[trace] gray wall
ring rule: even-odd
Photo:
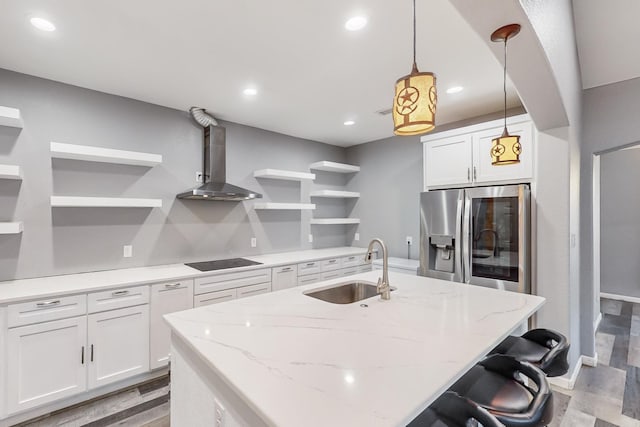
[[[620,150],[602,155],[600,166],[601,204],[600,208],[601,222],[601,292],[636,297],[640,297],[640,228],[640,194],[636,189],[636,183],[640,182],[640,148],[629,150]]]
[[[361,224],[358,230],[360,234],[360,242],[352,241],[356,229],[350,230],[348,238],[353,245],[365,246],[373,237],[382,238],[388,247],[391,256],[407,258],[406,236],[412,236],[414,244],[411,248],[411,258],[419,259],[419,195],[423,188],[422,170],[422,145],[419,141],[419,137],[394,137],[347,148],[347,162],[360,165],[361,171],[353,176],[348,184],[350,191],[361,191],[361,197],[352,212],[352,216],[361,218]]]
[[[20,133],[0,128],[0,163],[22,165],[25,179],[21,182],[0,180],[0,221],[24,221],[23,235],[0,237],[0,280],[209,259],[232,256],[342,245],[346,244],[344,229],[333,227],[314,229],[314,244],[308,243],[310,212],[254,211],[251,203],[178,201],[174,194],[195,186],[195,173],[201,169],[202,130],[184,112],[7,71],[0,69],[0,105],[20,108],[26,125]],[[309,192],[314,188],[331,188],[345,185],[345,177],[320,175],[315,183],[303,183],[253,179],[253,171],[262,167],[307,171],[310,163],[320,160],[345,161],[345,149],[230,123],[223,123],[227,128],[227,173],[229,182],[263,193],[265,200],[292,202],[309,201]],[[153,168],[51,159],[49,151],[50,141],[163,154],[164,163]],[[127,208],[50,208],[50,195],[69,195],[162,198],[164,207],[153,209]],[[318,214],[335,217],[344,214],[345,204],[324,203]],[[133,244],[134,258],[122,258],[124,244]],[[257,236],[258,248],[250,248],[250,239]]]

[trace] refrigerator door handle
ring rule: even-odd
[[[461,219],[464,205],[464,191],[460,191],[460,193],[457,202],[456,218],[458,218],[458,224],[456,228],[456,239],[454,247],[455,252],[454,254],[455,260],[455,264],[454,281],[460,282],[464,282],[464,276],[462,254],[462,246],[463,236]]]
[[[461,282],[466,283],[471,283],[471,265],[470,242],[470,225],[471,221],[470,217],[471,213],[471,200],[467,194],[465,193],[463,204],[464,205],[464,209],[462,221],[462,252],[463,272],[463,276]]]

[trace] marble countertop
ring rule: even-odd
[[[346,281],[342,278],[172,314],[164,316],[175,333],[200,359],[269,425],[285,426],[404,426],[416,416],[493,347],[542,306],[545,298],[434,279],[389,272],[390,282],[396,289],[388,302],[376,297],[352,304],[343,305],[331,304],[303,295],[304,291]],[[348,277],[376,282],[380,272],[375,271]]]
[[[146,267],[111,270],[7,281],[0,282],[0,304],[6,304],[31,299],[52,297],[119,287],[140,285],[161,282],[195,278],[268,267],[276,267],[280,265],[301,263],[312,260],[347,256],[366,253],[366,248],[348,247],[319,249],[259,255],[255,256],[245,256],[244,258],[263,263],[259,265],[206,272],[202,272],[182,264],[165,265]]]

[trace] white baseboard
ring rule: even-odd
[[[595,356],[591,357],[582,355],[582,364],[586,366],[593,367],[597,367],[598,359],[598,355],[596,351]]]
[[[565,375],[560,377],[556,377],[548,378],[548,381],[552,384],[557,386],[571,391],[574,387],[581,368],[584,362],[584,356],[581,355],[578,359],[573,371],[569,376]]]
[[[622,301],[634,303],[640,303],[640,297],[634,297],[630,296],[607,293],[600,292],[600,296],[601,298],[605,298],[609,299]]]
[[[594,335],[596,331],[597,333],[597,331],[602,320],[603,316],[601,312],[599,312],[597,317],[595,321],[594,322]]]

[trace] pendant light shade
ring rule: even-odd
[[[436,78],[434,74],[429,72],[419,72],[416,63],[416,33],[415,0],[413,0],[413,66],[410,74],[397,80],[395,87],[395,92],[392,110],[395,134],[407,136],[423,134],[434,129],[437,98],[436,85]]]
[[[510,135],[507,130],[506,115],[507,108],[506,103],[507,99],[506,86],[507,58],[507,43],[508,39],[518,34],[521,28],[519,24],[511,24],[500,28],[493,32],[490,39],[495,42],[504,42],[504,56],[503,79],[504,109],[504,129],[501,136],[492,140],[492,146],[491,150],[492,164],[496,166],[503,165],[515,164],[520,162],[520,156],[522,149],[520,142],[520,137],[516,135]]]

